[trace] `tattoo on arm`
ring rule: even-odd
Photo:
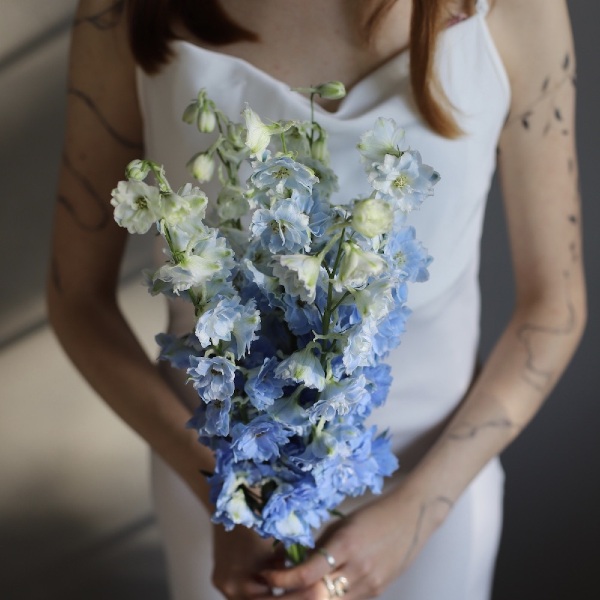
[[[403,559],[402,564],[403,565],[409,562],[413,555],[419,543],[426,515],[428,511],[437,505],[441,504],[446,505],[451,509],[455,503],[450,498],[441,495],[424,502],[421,505],[415,528],[414,535]]]
[[[570,132],[564,123],[563,112],[557,101],[558,92],[567,82],[575,85],[576,80],[572,65],[571,55],[566,53],[560,66],[560,76],[546,76],[541,84],[539,95],[526,109],[514,115],[509,115],[506,122],[507,127],[513,123],[519,123],[524,130],[529,131],[533,130],[534,124],[539,124],[541,118],[543,123],[541,127],[542,135],[546,136],[553,129],[560,128],[560,133],[567,136]],[[539,104],[546,100],[550,100],[551,108],[550,115],[546,113],[540,116],[539,109]]]
[[[92,232],[99,231],[105,228],[109,222],[111,214],[108,204],[102,199],[88,179],[74,167],[66,154],[63,154],[63,163],[66,169],[75,179],[78,183],[88,194],[93,199],[94,203],[99,209],[97,217],[90,222],[88,222],[79,215],[75,207],[65,195],[59,195],[57,200],[69,213],[81,229]]]
[[[128,139],[122,135],[111,125],[90,96],[81,90],[71,87],[68,90],[68,94],[77,98],[83,102],[96,116],[106,131],[110,134],[112,138],[124,147],[140,151],[141,153],[143,150],[143,144],[139,142]]]
[[[538,392],[544,392],[554,376],[554,370],[544,365],[542,360],[537,351],[536,346],[547,343],[552,338],[566,336],[574,330],[575,324],[575,309],[571,300],[567,298],[567,308],[568,314],[565,323],[561,326],[548,326],[526,323],[517,330],[517,338],[523,346],[526,352],[526,363],[521,377]],[[569,273],[565,272],[564,277],[568,279]]]
[[[506,418],[500,418],[487,421],[477,425],[472,424],[467,422],[460,424],[455,427],[447,434],[447,438],[451,440],[463,440],[474,439],[483,429],[509,429],[515,427],[515,424]]]
[[[125,0],[118,0],[103,10],[95,14],[78,18],[74,21],[74,26],[78,26],[82,24],[89,24],[97,29],[102,31],[114,28],[118,24],[125,5]]]

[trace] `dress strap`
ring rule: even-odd
[[[477,0],[476,5],[476,9],[477,13],[482,14],[480,15],[486,16],[489,11],[489,0]]]

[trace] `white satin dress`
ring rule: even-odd
[[[451,141],[431,131],[418,113],[410,88],[408,52],[400,53],[355,84],[333,114],[317,106],[316,119],[329,131],[332,166],[339,176],[342,194],[352,197],[369,190],[355,147],[360,137],[380,116],[392,118],[406,130],[406,139],[442,176],[433,196],[409,217],[419,237],[434,258],[428,282],[412,285],[407,302],[413,311],[401,344],[388,358],[394,378],[386,405],[377,410],[372,420],[389,429],[403,469],[410,460],[405,457],[422,451],[464,397],[473,376],[479,333],[480,297],[478,281],[479,249],[485,203],[494,171],[497,141],[508,111],[511,91],[506,73],[486,23],[487,2],[478,1],[476,14],[441,32],[438,51],[438,76],[454,108],[460,125],[466,135]],[[212,141],[181,121],[183,110],[202,87],[230,118],[237,120],[246,102],[265,119],[309,119],[309,99],[289,90],[288,86],[240,58],[209,51],[182,40],[171,44],[176,56],[158,75],[150,76],[138,70],[138,90],[144,122],[147,157],[165,165],[168,178],[175,187],[189,180],[185,166],[190,157]],[[445,523],[436,531],[410,568],[380,597],[391,600],[489,600],[502,519],[503,472],[496,458],[483,469],[454,506]],[[173,600],[211,600],[223,597],[209,583],[212,569],[211,530],[207,514],[189,490],[158,457],[152,457],[154,503],[165,544]],[[180,333],[190,330],[191,314],[184,303],[169,303],[169,330]],[[191,405],[198,401],[195,392],[176,383],[184,401]],[[214,185],[203,186],[210,199],[216,197]]]

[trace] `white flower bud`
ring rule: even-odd
[[[343,98],[346,94],[345,86],[342,82],[338,81],[332,81],[320,85],[316,87],[316,93],[320,95],[323,99],[337,100]]]
[[[211,155],[204,153],[200,153],[195,155],[188,165],[190,168],[192,175],[200,182],[208,182],[212,177],[215,170],[215,163]]]
[[[329,162],[330,157],[328,149],[326,140],[323,136],[314,141],[312,145],[311,152],[312,158],[321,162],[327,165]]]
[[[143,181],[148,175],[150,171],[150,167],[148,163],[142,160],[137,159],[132,161],[127,165],[126,170],[126,177],[130,180],[139,181]]]
[[[209,133],[213,132],[216,126],[216,117],[213,111],[205,108],[199,112],[197,124],[199,131],[203,133]]]
[[[195,122],[197,118],[199,110],[198,102],[195,101],[187,106],[183,114],[182,119],[185,123],[191,124]]]
[[[355,202],[352,213],[352,227],[358,232],[368,238],[372,238],[376,236],[390,231],[393,223],[393,210],[388,203],[380,199],[372,198]]]

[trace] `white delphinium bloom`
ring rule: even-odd
[[[121,226],[126,228],[131,233],[143,234],[147,232],[160,216],[160,193],[157,187],[147,185],[142,181],[120,181],[112,193],[111,205],[115,207],[114,214],[115,221]]]
[[[312,303],[315,301],[316,293],[316,288],[321,268],[321,263],[322,259],[321,255],[313,256],[301,254],[293,254],[289,255],[275,255],[272,262],[274,276],[278,279],[285,289],[287,293],[293,296],[299,296],[302,301]]]
[[[376,122],[374,128],[363,134],[357,147],[362,155],[362,159],[368,169],[373,162],[383,162],[386,155],[398,157],[407,149],[404,138],[405,134],[404,130],[398,126],[393,119],[379,118]]]
[[[352,295],[353,299],[362,318],[368,317],[377,322],[387,315],[395,303],[392,296],[392,290],[394,286],[391,280],[387,279],[382,279],[374,282],[362,289],[353,290]]]
[[[351,226],[358,232],[368,238],[374,237],[390,231],[393,224],[393,210],[389,203],[381,199],[373,198],[356,201],[352,210],[352,215]]]
[[[174,258],[173,262],[162,267],[155,273],[154,280],[160,280],[170,284],[174,293],[178,294],[183,291],[201,286],[213,277],[224,271],[230,271],[235,265],[232,250],[227,246],[224,239],[216,236],[216,230],[212,230],[209,235],[194,244],[190,244],[186,250],[178,253]]]
[[[271,136],[285,132],[294,124],[290,122],[286,123],[275,122],[270,125],[265,124],[255,112],[247,106],[241,113],[246,122],[247,134],[245,144],[250,150],[252,154],[260,157],[267,148],[270,142]]]
[[[343,253],[340,265],[338,276],[334,281],[334,287],[337,291],[341,291],[345,288],[359,288],[364,286],[368,281],[370,277],[378,275],[387,268],[387,264],[384,258],[372,252],[364,250],[357,244],[350,241],[345,241],[342,246]]]
[[[302,383],[307,387],[314,388],[320,391],[324,389],[326,381],[325,373],[321,364],[318,358],[313,351],[313,346],[310,344],[303,349],[295,352],[279,364],[275,371],[275,376],[281,379],[289,379],[298,383]]]
[[[206,194],[199,188],[188,184],[179,189],[177,193],[163,194],[161,200],[160,209],[161,215],[159,216],[169,224],[177,224],[184,220],[192,219],[196,219],[200,220],[204,218],[208,200]]]

